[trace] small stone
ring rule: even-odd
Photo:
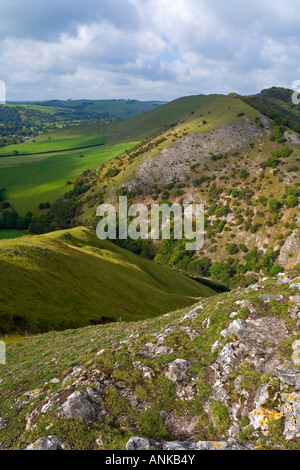
[[[181,451],[184,450],[195,450],[196,448],[196,443],[181,442],[175,441],[171,441],[169,442],[165,442],[163,445],[163,450]]]
[[[188,380],[190,377],[189,369],[191,365],[191,363],[185,360],[181,359],[176,359],[176,360],[168,365],[169,370],[164,374],[168,377],[166,378],[168,378],[175,383],[177,382],[184,381]]]
[[[58,438],[54,436],[49,436],[47,437],[43,437],[37,440],[35,443],[31,444],[24,449],[27,450],[53,450],[51,451],[58,450],[65,450],[65,446],[63,442]]]
[[[212,353],[216,351],[220,346],[220,342],[218,341],[217,341],[212,345],[211,350]]]
[[[102,436],[101,436],[96,440],[96,444],[98,447],[102,447],[105,443],[106,442],[104,437]]]
[[[232,312],[230,315],[230,318],[233,318],[238,315],[238,312],[234,312],[236,311]]]
[[[279,301],[283,299],[283,296],[281,294],[277,294],[271,295],[263,294],[262,296],[264,303],[268,303],[272,300]]]
[[[127,442],[126,446],[126,450],[148,450],[153,447],[155,447],[155,443],[153,440],[144,438],[137,437],[133,437]]]
[[[54,378],[50,380],[49,383],[56,384],[60,382],[60,380],[56,378]]]
[[[292,361],[294,365],[299,366],[300,364],[300,340],[297,340],[293,342],[292,346],[293,350]]]

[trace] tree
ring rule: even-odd
[[[281,205],[280,201],[279,201],[275,198],[273,198],[269,200],[269,208],[271,212],[276,212],[280,209]]]
[[[287,196],[286,201],[286,206],[290,208],[296,207],[298,204],[298,197],[292,194],[291,194]]]

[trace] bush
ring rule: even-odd
[[[235,270],[234,269],[231,265],[224,263],[217,262],[213,262],[211,267],[210,270],[210,274],[212,278],[221,282],[225,284],[228,284],[230,280],[233,276],[235,274]]]
[[[228,254],[237,254],[239,251],[239,249],[237,245],[232,243],[230,243],[226,245],[226,250]]]
[[[290,208],[296,207],[298,204],[298,197],[292,194],[291,194],[287,196],[286,201],[286,206]]]
[[[240,178],[243,179],[247,179],[249,175],[249,173],[244,169],[243,168],[240,172]]]
[[[269,200],[269,208],[271,212],[277,212],[281,207],[281,203],[275,198],[273,198]]]

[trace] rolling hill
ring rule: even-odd
[[[14,240],[0,241],[0,330],[2,334],[14,332],[35,332],[73,328],[109,321],[113,316],[115,320],[131,321],[143,319],[165,313],[169,310],[191,304],[199,297],[214,295],[214,290],[167,268],[158,266],[131,253],[107,241],[99,241],[94,232],[86,228],[76,228],[69,231],[56,232],[41,236],[26,236]]]

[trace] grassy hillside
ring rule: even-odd
[[[192,113],[193,114],[202,107],[216,100],[221,95],[196,95],[194,96],[189,96],[177,99],[158,108],[135,118],[112,123],[111,125],[106,127],[106,134],[109,142],[130,141],[139,141],[150,138],[163,131],[172,125],[176,125],[179,121],[184,120]]]
[[[168,269],[156,265],[122,249],[107,241],[100,241],[94,232],[85,228],[77,228],[72,230],[52,233],[45,236],[27,236],[16,240],[0,241],[0,331],[4,333],[16,331],[38,332],[53,329],[75,328],[93,323],[101,322],[101,317],[114,317],[125,321],[141,319],[158,315],[172,309],[193,303],[197,297],[214,295],[213,290]]]
[[[218,450],[234,445],[237,450],[299,450],[299,345],[299,331],[296,326],[299,307],[299,278],[287,272],[283,277],[261,280],[250,289],[240,290],[203,300],[192,307],[175,311],[166,315],[134,323],[120,323],[94,326],[61,332],[53,332],[25,339],[7,348],[7,364],[0,367],[1,430],[0,437],[2,449],[23,449],[47,436],[54,436],[64,444],[66,449],[87,450],[123,450],[131,436],[153,439],[157,444],[147,442],[148,446],[157,448],[167,441],[177,440],[177,449],[200,448]]]

